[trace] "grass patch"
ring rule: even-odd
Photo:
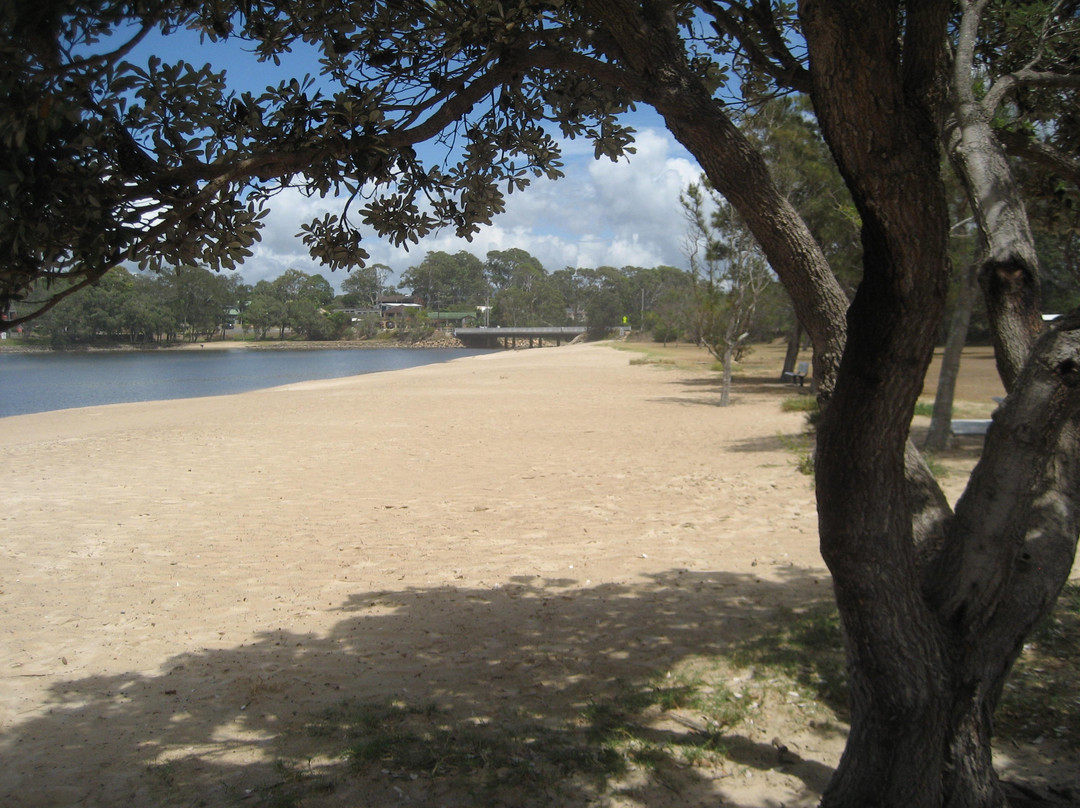
[[[285,761],[279,760],[274,762],[274,769],[277,779],[270,784],[252,789],[251,794],[258,797],[258,805],[262,808],[300,808],[309,802],[309,798],[316,795],[331,793],[334,789],[334,785],[329,779],[312,773]]]
[[[658,365],[674,367],[677,363],[671,359],[647,355],[630,359],[630,366],[641,365]]]
[[[934,402],[918,401],[915,406],[913,415],[917,416],[932,417],[933,414]]]
[[[713,360],[706,350],[685,344],[664,346],[658,343],[632,342],[614,342],[609,344],[613,349],[639,355],[631,360],[631,364],[654,364],[664,367],[674,367],[686,370],[697,371],[708,370]]]
[[[1005,688],[997,715],[997,730],[1000,735],[1024,741],[1053,737],[1075,748],[1080,748],[1080,676],[1077,665],[1080,654],[1080,584],[1070,583],[1065,586],[1051,614],[1030,637],[1014,667]]]
[[[729,669],[721,661],[705,662],[657,677],[643,684],[621,684],[611,696],[587,704],[579,713],[560,720],[516,713],[462,717],[434,706],[413,706],[400,701],[383,704],[343,701],[307,727],[311,735],[341,740],[343,757],[355,773],[400,781],[451,782],[455,791],[468,791],[482,804],[521,804],[522,794],[529,795],[525,804],[570,805],[609,791],[615,782],[633,770],[672,771],[716,763],[724,757],[727,733],[747,717],[750,703],[735,696],[725,683]],[[692,715],[692,726],[670,717]]]
[[[1031,636],[1008,679],[996,717],[996,733],[1001,739],[1030,742],[1045,738],[1053,738],[1080,749],[1080,673],[1075,662],[1080,656],[1080,584],[1070,583],[1065,586],[1052,613]],[[790,612],[780,618],[775,629],[737,647],[727,658],[736,666],[761,668],[771,675],[780,674],[790,678],[814,698],[842,717],[846,717],[847,689],[846,662],[839,619],[835,606],[829,603],[798,613]]]
[[[808,693],[810,697],[826,705],[838,715],[845,716],[847,709],[847,688],[846,661],[839,618],[835,604],[819,605],[798,613],[790,611],[782,612],[773,630],[738,646],[731,654],[732,662],[741,667],[763,668],[775,674],[782,674]]]
[[[799,395],[785,398],[781,404],[782,411],[787,412],[800,412],[813,413],[819,411],[819,405],[816,397],[809,395]]]
[[[551,725],[531,717],[514,714],[462,719],[434,706],[414,707],[399,701],[388,705],[346,702],[328,712],[308,728],[315,735],[343,735],[346,745],[343,755],[357,772],[376,772],[394,779],[452,780],[495,801],[507,789],[547,790],[572,779],[589,781],[600,790],[609,777],[625,771],[625,760],[609,747],[589,742],[588,727]]]
[[[944,464],[931,454],[924,452],[923,457],[924,461],[935,479],[941,480],[949,476],[949,470]]]
[[[745,763],[746,734],[762,730],[764,716],[805,723],[822,731],[842,733],[847,711],[846,661],[838,615],[833,603],[820,603],[801,610],[779,610],[762,624],[759,636],[742,642],[723,655],[689,658],[675,668],[646,680],[614,684],[608,694],[573,710],[536,715],[514,707],[484,715],[460,714],[453,708],[403,702],[342,702],[309,724],[308,732],[323,739],[365,788],[387,788],[413,782],[426,793],[452,794],[472,804],[528,806],[591,804],[647,783],[677,790],[698,776],[711,777]],[[999,713],[999,737],[1021,741],[1050,737],[1080,746],[1080,690],[1074,661],[1080,653],[1080,584],[1067,585],[1052,616],[1034,633],[1011,677]],[[332,783],[300,766],[281,768],[279,781],[259,792],[266,805],[300,805],[304,796],[332,788]],[[165,766],[154,772],[163,784],[172,783],[172,771]]]
[[[808,431],[800,435],[785,435],[778,432],[778,438],[785,450],[795,455],[797,468],[801,474],[813,477],[814,473],[814,438],[812,433]]]

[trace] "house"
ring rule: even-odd
[[[385,329],[399,328],[404,327],[406,321],[417,316],[423,308],[423,303],[421,299],[415,296],[397,295],[380,295],[376,301],[381,326]]]

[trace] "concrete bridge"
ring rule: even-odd
[[[549,344],[560,345],[564,341],[570,341],[586,332],[586,328],[582,326],[570,327],[488,327],[456,328],[453,333],[468,347],[487,348],[516,348],[519,340],[528,342],[528,347],[543,346],[545,339]]]

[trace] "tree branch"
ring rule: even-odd
[[[110,64],[130,53],[160,22],[160,16],[149,20],[145,21],[139,31],[128,41],[111,52],[75,60],[67,64],[52,68],[42,72],[41,76],[52,77],[75,71],[98,64]]]
[[[1008,154],[1019,157],[1048,169],[1060,177],[1080,186],[1080,158],[1065,153],[1023,132],[1008,130],[998,130],[997,135]]]
[[[113,261],[82,273],[83,280],[51,296],[30,314],[3,321],[4,330],[21,325],[39,317],[53,308],[66,298],[75,293],[96,282],[108,272],[119,265],[120,261]]]
[[[1041,71],[1025,68],[1002,76],[995,82],[984,98],[982,103],[988,117],[992,117],[1007,95],[1019,88],[1037,87],[1050,88],[1080,88],[1080,74],[1049,71]]]
[[[1077,420],[1080,414],[1080,309],[1054,322],[1036,342],[1008,397],[994,414],[982,456],[959,503],[947,540],[927,582],[943,621],[975,637],[995,615],[1002,594],[1025,565],[1024,551],[1054,552],[1042,561],[1054,565],[1047,570],[1066,577],[1072,564],[1071,549],[1063,574],[1061,541],[1075,548],[1080,517],[1080,494],[1078,462],[1062,455],[1062,447],[1075,447]]]
[[[746,14],[754,19],[766,43],[768,50],[759,46],[745,26],[733,15],[715,1],[697,4],[703,11],[713,17],[717,31],[727,33],[737,40],[743,48],[750,63],[774,80],[781,86],[803,93],[810,93],[810,74],[788,48],[780,32],[775,25],[775,20],[767,3],[755,3],[755,10],[743,9]]]

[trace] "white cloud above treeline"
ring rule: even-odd
[[[685,224],[678,196],[690,182],[698,181],[700,171],[688,153],[662,128],[642,128],[636,135],[637,153],[618,162],[593,159],[591,144],[576,142],[564,143],[564,179],[539,181],[507,197],[506,210],[469,242],[447,231],[426,238],[406,252],[372,234],[365,236],[364,245],[374,262],[386,264],[398,275],[421,262],[428,251],[456,252],[465,250],[484,260],[488,251],[521,248],[536,257],[549,272],[568,267],[687,265],[682,249]],[[307,198],[295,191],[286,191],[274,199],[262,240],[240,270],[247,284],[274,278],[290,267],[323,275],[337,288],[346,274],[340,270],[332,273],[312,260],[297,236],[301,224],[329,212],[340,212],[341,202],[331,198]]]

